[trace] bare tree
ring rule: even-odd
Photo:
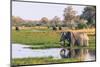
[[[51,22],[53,26],[57,26],[55,27],[59,26],[59,24],[61,21],[60,17],[56,16],[52,19],[52,21]]]
[[[74,23],[75,15],[76,17],[76,12],[77,11],[73,10],[72,6],[69,6],[65,8],[64,11],[64,22],[67,23],[65,24],[69,26],[73,24]]]

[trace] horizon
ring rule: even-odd
[[[70,4],[66,5],[56,4],[40,3],[35,3],[21,2],[12,2],[12,6],[13,4],[12,9],[12,16],[17,16],[25,20],[39,20],[43,17],[48,17],[46,18],[51,19],[55,17],[56,16],[60,17],[61,20],[63,20],[64,9],[69,6],[72,6],[73,7],[73,11],[74,10],[77,12],[76,15],[81,15],[84,9],[85,6],[86,8],[85,4],[84,6],[76,5],[68,5]]]

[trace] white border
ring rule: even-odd
[[[10,0],[0,0],[0,67],[10,67]],[[98,67],[98,66],[100,63],[100,51],[99,53],[100,49],[100,45],[99,41],[100,43],[99,39],[100,35],[99,28],[100,30],[99,26],[100,28],[100,19],[99,21],[100,15],[100,5],[99,7],[100,0],[26,0],[29,1],[35,1],[50,2],[64,3],[68,3],[71,4],[69,3],[74,4],[83,4],[92,5],[96,5],[97,7],[97,61],[95,62],[78,63],[74,63],[62,64],[45,65],[41,65],[37,66],[37,67],[53,67],[51,66],[56,67],[76,67],[74,66],[81,67],[79,66],[84,67],[86,67],[84,66],[89,67]],[[25,66],[28,67],[36,67],[36,66]]]

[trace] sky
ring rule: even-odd
[[[86,8],[86,6],[72,5],[68,5],[54,4],[41,3],[37,3],[23,2],[12,2],[12,16],[18,16],[22,18],[22,19],[33,20],[38,20],[42,18],[43,17],[48,17],[46,18],[51,19],[55,16],[57,16],[61,18],[62,19],[63,19],[64,9],[69,6],[72,6],[73,8],[77,13],[77,15],[80,15],[83,11],[85,6]]]

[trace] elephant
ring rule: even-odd
[[[73,32],[67,31],[69,32],[61,32],[61,35],[60,42],[64,42],[64,45],[66,40],[70,43],[67,45],[72,46],[89,46],[88,42],[89,40],[89,38],[87,34],[83,32]]]
[[[60,54],[61,58],[79,58],[81,61],[86,59],[87,55],[89,55],[89,50],[86,48],[80,48],[74,49],[70,48],[66,49],[64,48],[60,50]]]

